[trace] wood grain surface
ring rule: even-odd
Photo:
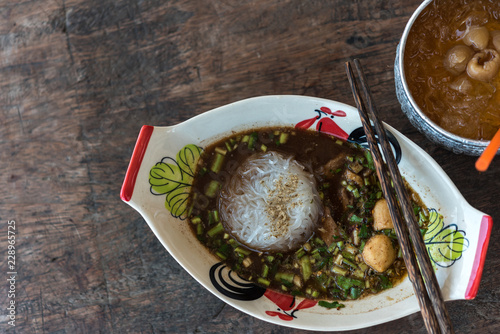
[[[494,221],[500,219],[500,160],[495,160],[487,172],[480,174],[474,170],[475,158],[454,154],[431,143],[412,126],[402,113],[395,94],[393,67],[396,48],[405,24],[421,0],[334,0],[330,1],[274,0],[172,0],[38,0],[14,1],[0,0],[0,250],[2,258],[0,264],[0,332],[17,333],[299,333],[303,332],[261,321],[228,306],[203,288],[172,258],[155,237],[141,216],[119,199],[119,191],[141,125],[172,125],[216,107],[248,97],[273,94],[295,94],[327,98],[350,104],[354,104],[343,65],[346,60],[359,58],[363,65],[382,119],[403,133],[429,153],[445,170],[469,203],[492,216]],[[500,251],[498,230],[494,226],[479,293],[475,300],[447,302],[448,310],[457,333],[500,333]],[[16,327],[8,325],[7,229],[9,221],[16,221]],[[421,316],[417,313],[370,329],[371,333],[426,333]],[[346,333],[365,333],[369,330],[359,330]]]

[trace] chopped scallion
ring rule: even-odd
[[[257,280],[257,282],[265,286],[269,286],[270,285],[270,281],[264,278],[260,277]]]
[[[251,251],[242,247],[238,247],[234,249],[234,251],[240,254],[242,254],[248,256],[251,252]]]
[[[210,198],[214,198],[215,197],[218,190],[220,189],[221,185],[218,181],[214,180],[212,180],[208,185],[206,190],[205,195]]]
[[[318,302],[318,305],[329,309],[335,308],[338,309],[345,307],[345,305],[340,303],[336,301],[330,302],[322,300]]]
[[[310,277],[312,273],[311,263],[308,255],[304,256],[300,259],[301,269],[302,267],[302,273],[304,281],[307,281]]]
[[[287,142],[289,135],[288,133],[282,132],[280,135],[279,139],[279,143],[281,144],[285,144]]]
[[[287,283],[291,283],[293,282],[294,274],[292,273],[277,272],[275,276],[275,280],[283,282],[284,281],[289,282]]]
[[[218,223],[217,225],[210,229],[207,233],[210,237],[213,237],[218,234],[224,231],[224,227],[223,227],[222,223]]]
[[[223,154],[217,153],[215,156],[215,158],[211,167],[211,171],[215,173],[218,173],[222,168],[225,156]]]

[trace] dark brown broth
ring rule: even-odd
[[[377,292],[395,284],[405,276],[406,270],[402,257],[398,257],[387,271],[381,274],[359,264],[364,269],[364,277],[358,280],[369,282],[369,288],[354,286],[348,289],[342,289],[340,279],[329,270],[334,266],[333,259],[340,252],[346,252],[341,246],[336,250],[328,251],[332,246],[353,244],[353,233],[365,227],[368,232],[354,247],[359,249],[373,233],[372,228],[371,210],[376,199],[380,198],[381,193],[374,171],[366,166],[368,161],[365,157],[365,151],[357,146],[317,132],[284,128],[268,128],[232,136],[238,144],[235,150],[226,153],[223,169],[216,173],[209,171],[216,154],[216,148],[224,148],[231,138],[225,138],[207,147],[202,155],[192,189],[192,209],[190,220],[199,219],[201,223],[191,225],[194,233],[207,248],[241,276],[262,285],[263,266],[268,266],[269,272],[264,279],[269,282],[263,285],[279,291],[313,298],[334,299],[355,299],[363,295]],[[233,172],[249,157],[259,151],[262,144],[268,149],[292,156],[314,174],[320,191],[323,196],[323,205],[329,208],[335,221],[340,223],[341,233],[332,240],[317,230],[306,244],[312,248],[306,255],[318,260],[311,264],[313,273],[310,279],[303,281],[301,288],[281,279],[273,279],[273,274],[282,273],[300,276],[304,274],[304,270],[296,263],[300,263],[299,254],[306,246],[287,253],[254,251],[249,249],[225,230],[212,237],[208,235],[217,224],[210,212],[218,210],[217,196],[210,198],[204,195],[214,180],[221,183],[223,189]],[[342,199],[346,184],[343,177],[344,171],[359,160],[366,165],[359,173],[373,184],[359,189],[365,202],[356,203],[347,209]],[[340,167],[326,172],[321,168],[332,159],[339,156],[343,158]],[[246,143],[239,142],[244,135],[252,135],[258,137],[254,150],[250,150]],[[289,134],[285,144],[276,144],[279,139],[276,132]],[[395,249],[399,249],[394,231],[383,231],[392,238]],[[341,267],[347,270],[346,277],[352,277],[354,269],[342,263]],[[245,256],[234,256],[237,252],[236,248],[246,251]],[[243,258],[250,258],[248,267],[242,264]],[[360,217],[361,221],[350,221],[353,216]],[[320,229],[325,219],[324,215],[320,220]],[[353,195],[349,193],[349,198],[353,199]],[[354,159],[352,164],[348,158]],[[321,255],[313,255],[315,251]],[[414,193],[414,199],[419,197]]]

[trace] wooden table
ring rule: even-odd
[[[227,305],[203,288],[181,268],[157,240],[141,216],[119,200],[120,188],[141,124],[172,125],[216,107],[248,97],[272,94],[291,94],[321,97],[353,104],[343,65],[347,59],[360,58],[364,66],[383,120],[401,131],[435,158],[470,203],[496,220],[500,219],[500,159],[481,175],[474,170],[475,158],[456,155],[432,144],[412,126],[402,113],[395,95],[393,68],[396,46],[408,19],[421,0],[246,1],[224,0],[210,1],[64,0],[12,1],[4,0],[0,2],[0,181],[0,243],[3,256],[0,267],[1,332],[24,333],[295,333],[302,332],[258,320]],[[498,229],[494,227],[479,293],[475,300],[447,302],[455,330],[460,333],[500,333],[500,249]],[[15,327],[8,325],[7,266],[7,235],[9,221],[16,225],[15,301],[17,308]],[[419,313],[371,328],[371,333],[426,333]]]

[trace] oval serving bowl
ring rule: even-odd
[[[142,126],[120,193],[121,199],[141,214],[157,237],[177,262],[208,290],[222,300],[243,312],[265,321],[294,328],[323,331],[334,331],[358,329],[397,319],[418,311],[419,307],[411,284],[407,278],[399,285],[375,295],[352,301],[341,301],[346,307],[339,310],[322,308],[314,301],[282,294],[242,281],[205,249],[192,233],[185,216],[187,199],[197,159],[203,147],[234,132],[270,126],[307,127],[312,131],[320,131],[363,145],[364,138],[357,110],[350,106],[329,100],[302,96],[263,96],[240,101],[204,113],[177,125],[166,127]],[[424,239],[436,272],[445,300],[473,299],[478,291],[492,225],[491,217],[471,207],[436,162],[420,148],[390,126],[386,125],[396,153],[400,159],[399,167],[403,176],[431,210],[431,224]],[[162,187],[157,185],[163,180]]]

